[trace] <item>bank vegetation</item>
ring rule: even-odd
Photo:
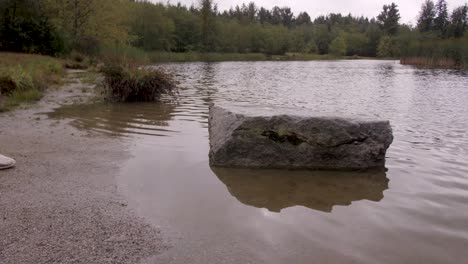
[[[27,54],[9,53],[0,53],[0,112],[12,109],[24,102],[28,102],[35,101],[41,98],[43,90],[51,86],[60,84],[64,73],[63,63],[60,60],[47,56]]]
[[[343,56],[404,58],[403,62],[413,61],[417,58],[428,61],[439,61],[439,56],[450,55],[441,59],[453,60],[456,64],[465,63],[461,41],[467,30],[467,4],[449,9],[446,0],[428,0],[423,4],[416,26],[401,24],[398,6],[393,3],[386,4],[375,18],[358,17],[333,13],[312,18],[307,12],[293,13],[289,7],[274,7],[270,9],[259,6],[252,2],[233,7],[228,10],[219,10],[214,0],[201,0],[197,5],[187,6],[178,4],[123,0],[5,0],[0,3],[0,50],[54,55],[67,54],[73,50],[88,56],[101,57],[119,56],[123,54],[132,60],[143,62],[204,60],[209,61],[235,60],[302,59],[336,58]],[[430,51],[433,44],[446,50],[442,55]]]

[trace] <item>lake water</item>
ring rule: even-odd
[[[181,86],[178,103],[94,105],[64,107],[50,114],[51,118],[73,118],[72,124],[79,128],[118,137],[127,142],[133,157],[123,164],[118,180],[120,189],[138,209],[138,213],[152,223],[161,227],[164,235],[174,247],[151,261],[158,263],[462,263],[468,256],[468,88],[468,73],[446,70],[421,70],[392,61],[321,61],[317,62],[239,62],[166,64],[157,66],[176,73]],[[212,169],[208,165],[209,146],[207,124],[208,106],[211,102],[222,103],[227,101],[239,104],[299,107],[310,109],[311,114],[334,113],[349,116],[370,115],[390,120],[394,130],[395,139],[387,154],[387,170],[363,172],[330,172]]]

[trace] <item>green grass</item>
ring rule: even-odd
[[[100,52],[97,56],[100,61],[107,65],[123,65],[132,66],[148,64],[150,63],[149,54],[146,52],[140,49],[126,45],[108,45],[110,46],[105,46],[101,48]]]
[[[159,51],[150,51],[148,52],[134,47],[123,45],[112,45],[103,47],[97,57],[101,61],[108,65],[120,65],[133,66],[164,62],[211,62],[234,61],[275,61],[279,60],[298,61],[321,60],[331,60],[345,58],[331,55],[325,55],[301,53],[289,53],[282,55],[269,55],[262,53],[227,53],[211,52],[207,53],[197,52],[183,52],[183,53]]]
[[[0,111],[5,111],[10,110],[21,104],[36,101],[41,98],[43,91],[52,85],[60,84],[64,73],[63,65],[59,60],[51,57],[36,55],[12,53],[0,53]]]
[[[268,58],[265,54],[257,53],[247,53],[243,54],[239,53],[210,53],[188,52],[184,53],[166,52],[149,52],[148,55],[151,62],[191,62],[204,61],[209,62],[232,61],[259,61],[268,60]]]

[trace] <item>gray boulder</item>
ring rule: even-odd
[[[323,114],[316,116],[308,110],[302,109],[251,107],[228,105],[222,107],[211,105],[209,120],[210,148],[210,165],[224,167],[257,168],[302,169],[337,170],[347,170],[364,169],[384,167],[386,151],[393,140],[392,130],[389,121],[373,120],[369,118],[350,118],[336,117]]]

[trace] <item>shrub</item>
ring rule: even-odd
[[[3,75],[5,76],[0,76],[0,95],[11,95],[14,90],[16,90],[16,84],[13,79],[9,76]]]
[[[86,59],[84,55],[78,52],[74,51],[72,51],[70,55],[70,58],[75,62],[79,63],[84,62],[85,58]]]
[[[108,100],[120,102],[148,102],[158,100],[162,94],[175,95],[176,83],[172,77],[172,76],[167,73],[160,70],[133,68],[125,68],[121,66],[108,66],[103,69],[104,77],[104,93]]]

